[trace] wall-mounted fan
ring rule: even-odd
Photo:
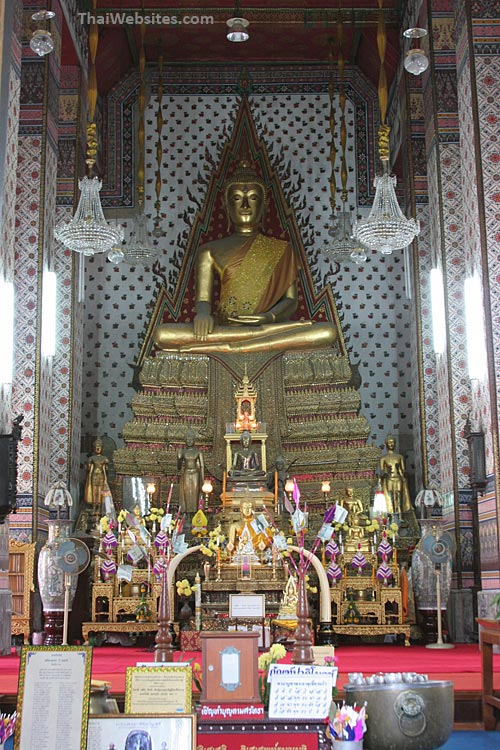
[[[64,604],[63,634],[62,645],[67,645],[68,620],[69,610],[70,591],[72,584],[72,577],[77,576],[85,570],[89,564],[90,560],[90,553],[87,546],[81,540],[71,538],[58,546],[55,561],[56,565],[64,572],[64,587],[65,591]]]
[[[443,642],[442,635],[441,591],[441,573],[442,565],[450,562],[454,557],[456,550],[456,543],[454,537],[449,532],[441,530],[437,528],[435,528],[424,536],[420,543],[421,550],[431,561],[434,565],[434,570],[436,578],[437,625],[437,639],[436,643],[427,644],[426,648],[443,649],[455,648],[453,644]]]

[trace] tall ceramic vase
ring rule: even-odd
[[[38,563],[38,582],[43,608],[44,621],[45,645],[62,645],[63,635],[64,607],[65,593],[65,573],[59,566],[57,560],[59,546],[68,540],[72,521],[58,520],[48,520],[48,540],[40,551]],[[77,586],[78,575],[69,575],[69,608],[70,612]]]

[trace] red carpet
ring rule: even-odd
[[[347,681],[347,673],[356,671],[371,674],[375,672],[403,671],[424,673],[435,679],[451,679],[454,683],[456,691],[481,691],[481,657],[478,645],[458,644],[451,650],[434,650],[419,646],[406,647],[394,645],[368,646],[341,646],[336,649],[337,665],[339,669],[338,685],[341,689]],[[146,649],[117,647],[110,646],[93,649],[92,678],[111,681],[111,693],[119,694],[124,692],[126,666],[133,666],[139,661],[153,661],[154,657],[153,652]],[[15,653],[0,658],[0,695],[11,695],[17,693],[19,658]],[[494,655],[495,688],[500,689],[500,655]],[[200,652],[175,652],[175,660],[194,658],[201,660]],[[288,653],[288,661],[292,657]]]

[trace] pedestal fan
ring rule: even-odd
[[[450,562],[454,555],[456,550],[456,545],[453,536],[448,532],[435,529],[429,533],[422,539],[421,547],[422,552],[426,554],[434,565],[434,570],[436,578],[437,625],[437,642],[425,645],[427,648],[440,649],[449,649],[454,648],[454,644],[443,642],[442,635],[441,594],[441,585],[442,565]]]
[[[68,622],[69,612],[69,605],[71,585],[71,577],[81,573],[88,567],[90,560],[90,553],[87,546],[80,539],[70,539],[58,546],[55,562],[58,567],[64,572],[64,608],[63,631],[62,645],[67,645]]]

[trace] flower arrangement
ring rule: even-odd
[[[16,724],[17,718],[17,713],[15,710],[13,714],[7,715],[9,714],[0,713],[0,746],[2,746],[6,741],[14,732]]]
[[[205,541],[200,547],[200,552],[207,557],[220,556],[221,550],[226,541],[226,537],[222,532],[221,526],[219,523],[213,530],[209,531],[208,536]]]
[[[352,706],[347,706],[344,701],[340,707],[337,703],[332,703],[329,718],[329,730],[332,743],[332,748],[335,748],[335,741],[341,740],[346,741],[362,741],[366,728],[366,702],[361,708],[357,707],[356,703]]]
[[[191,585],[187,579],[176,580],[176,585],[177,595],[180,597],[188,598],[199,589],[199,584],[195,584]]]
[[[159,507],[151,506],[150,509],[149,515],[146,517],[148,521],[152,522],[152,530],[154,534],[156,531],[156,524],[160,525],[163,517],[165,513],[164,509]]]
[[[261,654],[258,659],[259,679],[258,681],[259,693],[261,700],[265,708],[267,709],[269,705],[270,689],[270,685],[267,678],[270,666],[286,656],[286,649],[282,644],[274,643],[270,648],[270,650]]]

